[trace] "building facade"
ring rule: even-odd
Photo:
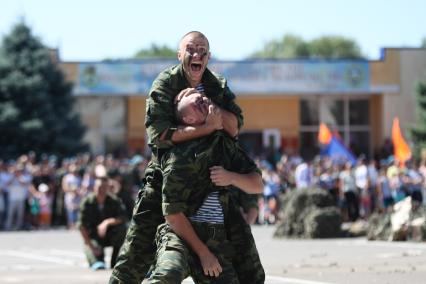
[[[317,138],[319,122],[325,123],[357,154],[363,153],[369,156],[375,155],[390,136],[392,120],[397,115],[400,119],[402,128],[408,130],[415,122],[415,83],[426,78],[426,49],[407,49],[389,48],[383,50],[381,59],[376,61],[356,60],[255,60],[233,61],[212,61],[208,64],[210,69],[223,75],[228,79],[229,86],[237,97],[237,102],[243,109],[245,121],[240,137],[241,142],[255,153],[259,153],[266,148],[273,148],[289,153],[299,153],[305,157],[311,157],[318,152]],[[113,152],[118,150],[147,151],[144,122],[145,118],[145,100],[152,82],[161,71],[178,61],[153,59],[140,61],[88,62],[60,62],[61,67],[74,86],[73,93],[77,99],[76,110],[81,114],[83,122],[89,127],[84,139],[91,144],[93,152]]]

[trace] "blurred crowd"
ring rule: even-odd
[[[131,158],[115,158],[111,155],[103,155],[93,156],[89,154],[84,154],[60,161],[54,156],[43,156],[37,160],[35,154],[31,153],[10,161],[0,161],[0,228],[4,230],[37,229],[49,228],[53,226],[65,226],[71,229],[75,227],[78,217],[80,202],[87,194],[93,191],[95,176],[109,176],[111,183],[110,192],[121,198],[126,207],[128,218],[131,215],[135,198],[141,185],[147,161],[143,156],[136,155]]]
[[[355,162],[351,162],[339,160],[333,160],[327,157],[318,157],[312,160],[306,161],[297,156],[291,156],[281,155],[275,163],[262,158],[256,160],[261,169],[264,181],[264,196],[259,199],[259,217],[258,222],[262,224],[266,223],[270,224],[276,221],[279,208],[279,195],[294,190],[314,188],[319,188],[328,192],[342,212],[343,220],[353,222],[360,218],[367,219],[374,211],[383,212],[388,212],[392,211],[392,205],[408,196],[420,204],[424,204],[424,196],[426,192],[426,159],[418,163],[411,161],[401,164],[391,156],[381,160],[367,160],[363,155]]]
[[[110,155],[98,155],[82,154],[72,158],[60,160],[53,156],[46,155],[36,158],[36,154],[30,153],[12,161],[0,161],[0,230],[41,229],[63,226],[71,229],[75,227],[78,216],[80,201],[89,193],[93,191],[95,176],[106,176],[110,178],[111,183],[110,193],[120,197],[125,205],[128,216],[130,218],[137,193],[143,182],[144,172],[149,159],[141,155],[135,155],[129,158],[117,158]],[[261,156],[255,158],[264,179],[264,195],[259,197],[259,211],[257,224],[273,224],[277,221],[280,204],[279,196],[293,190],[308,188],[320,188],[326,191],[341,210],[344,221],[355,221],[360,218],[367,219],[373,211],[390,211],[393,204],[408,196],[420,203],[424,203],[423,197],[426,192],[426,160],[419,163],[409,162],[402,166],[391,156],[380,161],[368,160],[361,156],[355,163],[335,161],[323,156],[307,161],[297,156],[278,155],[273,159],[266,159]]]

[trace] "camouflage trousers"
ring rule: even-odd
[[[181,283],[184,279],[190,275],[196,284],[202,284],[212,283],[221,284],[239,284],[238,278],[232,264],[232,258],[233,252],[232,247],[226,237],[226,232],[223,224],[213,224],[207,223],[191,222],[196,233],[201,240],[217,258],[222,268],[222,272],[216,277],[205,275],[198,256],[187,246],[187,244],[174,233],[167,224],[160,226],[156,238],[157,248],[156,263],[148,279],[144,280],[143,284],[173,284]]]
[[[115,266],[109,281],[110,284],[120,283],[129,284],[140,284],[154,261],[156,249],[154,241],[158,225],[164,223],[164,218],[162,214],[161,203],[161,190],[156,190],[151,184],[146,184],[143,190],[141,191],[134,208],[132,217],[123,246],[122,246]]]
[[[153,174],[149,173],[147,182],[141,191],[134,207],[133,214],[125,240],[119,254],[108,284],[140,284],[144,278],[154,261],[156,252],[156,246],[154,241],[158,226],[164,222],[161,206],[162,199],[161,194],[161,184],[149,181]],[[233,257],[232,261],[240,283],[249,284],[263,284],[265,280],[265,275],[251,231],[250,227],[243,218],[239,210],[239,206],[231,201],[225,217],[225,225],[228,238],[237,253]]]
[[[110,262],[111,267],[114,267],[120,247],[122,246],[126,232],[126,227],[127,228],[125,224],[115,226],[108,228],[106,236],[104,238],[100,238],[97,236],[91,236],[91,244],[95,247],[102,249],[102,254],[98,256],[95,255],[88,245],[84,245],[84,250],[86,258],[90,266],[96,262],[100,261],[104,262],[104,253],[103,249],[108,246],[112,246],[113,250],[111,258],[111,264]]]
[[[231,244],[234,252],[232,262],[237,273],[240,284],[261,284],[265,283],[265,274],[251,230],[250,225],[246,223],[239,209],[239,206],[230,199],[229,207],[225,214],[225,226],[227,237]]]

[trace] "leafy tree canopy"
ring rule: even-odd
[[[30,28],[24,23],[20,23],[13,27],[11,33],[4,37],[0,49],[0,128],[3,132],[0,136],[0,158],[12,158],[23,153],[30,152],[55,154],[60,156],[71,155],[88,148],[85,144],[81,142],[85,129],[80,120],[78,114],[73,111],[74,99],[71,94],[72,86],[65,80],[64,76],[52,59],[49,49],[42,44],[41,40],[33,35]]]
[[[177,56],[177,51],[165,45],[161,46],[156,44],[152,44],[149,48],[145,48],[140,50],[135,54],[134,58],[140,59],[151,58],[171,58],[175,59]]]
[[[311,41],[306,41],[296,35],[286,34],[281,39],[268,41],[262,49],[249,56],[252,58],[280,58],[284,59],[303,58],[316,58],[333,59],[340,58],[355,59],[363,57],[359,45],[354,40],[339,36],[323,36]]]

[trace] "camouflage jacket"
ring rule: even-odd
[[[82,201],[80,205],[79,219],[77,224],[79,228],[84,227],[88,232],[91,237],[96,236],[97,234],[97,226],[104,220],[108,218],[120,218],[126,222],[127,218],[125,207],[121,200],[114,196],[108,194],[105,201],[102,211],[99,207],[94,192],[85,197]]]
[[[171,67],[160,73],[154,81],[147,98],[145,124],[147,130],[148,144],[155,154],[157,149],[162,149],[169,148],[174,145],[171,141],[171,137],[177,126],[174,115],[174,98],[183,90],[190,87],[188,82],[185,77],[182,65],[180,64]],[[216,104],[222,108],[236,115],[238,120],[239,128],[243,123],[242,111],[235,102],[235,94],[228,88],[226,79],[219,75],[211,72],[210,70],[206,69],[203,75],[202,79],[205,95],[211,99]],[[161,134],[168,129],[165,141],[160,141]]]
[[[209,168],[213,166],[221,166],[225,169],[244,174],[256,171],[260,173],[255,164],[230,136],[222,131],[216,131],[211,135],[198,139],[179,144],[175,146],[162,157],[161,162],[161,168],[163,169],[162,204],[163,214],[166,215],[182,212],[187,216],[194,215],[203,202],[206,197],[210,192],[219,190],[220,194],[220,199],[226,219],[226,210],[229,199],[229,189],[216,186],[211,181]]]

